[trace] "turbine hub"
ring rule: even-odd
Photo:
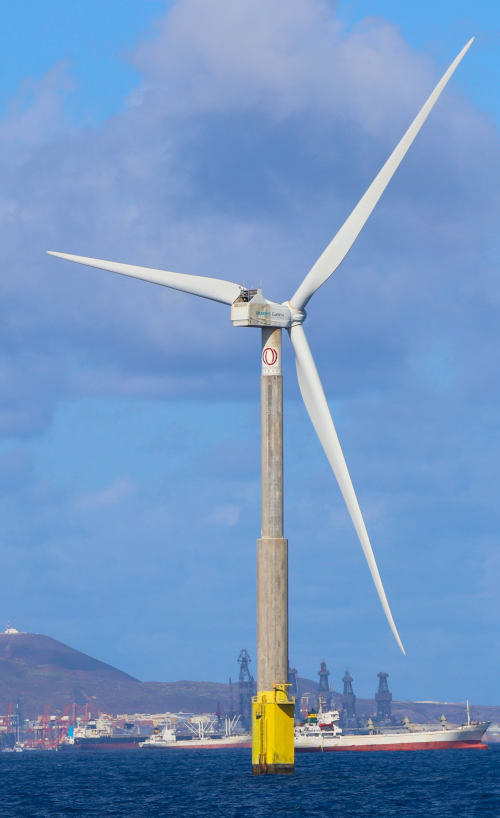
[[[296,326],[302,324],[305,319],[307,315],[306,310],[298,310],[289,302],[285,302],[284,306],[287,306],[290,312],[291,318],[291,322],[290,326]]]

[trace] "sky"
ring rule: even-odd
[[[303,677],[314,678],[324,657],[336,690],[348,665],[358,697],[374,695],[378,672],[387,671],[394,698],[499,704],[500,639],[499,376],[499,55],[500,9],[497,4],[422,0],[418,7],[387,0],[330,3],[325,0],[177,0],[102,0],[83,4],[27,0],[0,8],[0,385],[0,546],[3,571],[2,617],[18,628],[47,634],[145,680],[225,680],[238,675],[237,656],[243,647],[255,658],[255,542],[260,532],[259,334],[232,328],[227,307],[130,279],[64,262],[44,254],[56,250],[259,285],[272,301],[288,299],[361,197],[449,64],[472,35],[474,41],[348,257],[308,305],[307,332],[407,656],[403,657],[391,635],[340,492],[301,402],[289,343],[285,336],[285,527],[290,549],[290,659]]]

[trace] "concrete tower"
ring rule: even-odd
[[[284,536],[283,480],[283,388],[282,365],[282,328],[262,328],[261,421],[261,536],[257,543],[257,694],[253,701],[252,720],[252,769],[254,774],[281,773],[292,773],[294,769],[294,700],[289,694],[288,675],[288,543]]]

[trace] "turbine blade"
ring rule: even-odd
[[[136,278],[226,304],[231,305],[240,294],[241,289],[239,285],[223,280],[199,276],[170,272],[149,268],[55,252],[47,251],[51,255],[85,265]]]
[[[344,457],[331,416],[322,385],[302,325],[291,327],[290,336],[295,353],[298,379],[301,392],[307,411],[332,468],[345,501],[365,555],[374,583],[393,634],[402,652],[406,655],[389,606],[367,531]]]
[[[332,275],[348,253],[380,198],[444,88],[473,41],[473,37],[463,49],[451,65],[373,182],[332,241],[314,265],[301,284],[290,302],[295,309],[302,310],[319,287]]]

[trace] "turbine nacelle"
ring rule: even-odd
[[[306,315],[305,311],[294,310],[289,301],[281,305],[264,298],[261,288],[255,289],[246,289],[242,288],[239,297],[231,304],[231,320],[234,326],[241,327],[275,327],[288,329],[297,324],[301,324]]]

